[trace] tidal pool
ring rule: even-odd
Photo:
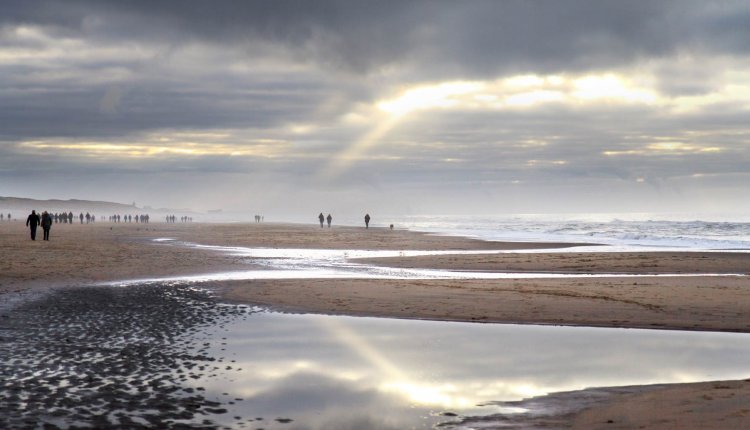
[[[518,251],[500,251],[494,250],[462,251],[368,250],[257,248],[214,246],[175,241],[169,238],[161,238],[154,241],[172,246],[182,246],[210,250],[244,258],[247,265],[253,269],[147,279],[137,279],[113,282],[108,285],[131,285],[149,282],[209,282],[266,279],[459,279],[541,279],[578,278],[621,278],[636,277],[640,278],[661,277],[744,277],[744,274],[703,273],[699,274],[683,273],[639,274],[604,273],[589,274],[549,272],[503,272],[459,271],[432,269],[412,269],[396,268],[357,263],[352,259],[406,256],[445,255],[459,254],[464,255],[481,254],[514,253]]]
[[[268,429],[423,429],[442,423],[449,429],[452,415],[469,416],[519,412],[491,405],[479,406],[494,401],[510,401],[549,393],[595,387],[684,382],[745,378],[750,372],[746,358],[750,352],[750,334],[571,327],[485,324],[317,315],[299,315],[259,312],[204,332],[207,339],[222,339],[220,343],[214,342],[208,351],[232,364],[213,377],[194,381],[194,385],[206,388],[208,395],[242,398],[242,402],[227,406],[228,412],[213,419],[231,427],[233,415],[264,418],[262,427]]]

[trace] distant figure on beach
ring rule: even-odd
[[[32,210],[32,213],[27,217],[26,226],[30,227],[30,230],[31,240],[35,240],[37,227],[40,223],[40,219],[39,215],[36,214],[35,210]]]
[[[7,216],[8,221],[11,221],[11,213],[8,213]]]
[[[80,222],[80,224],[83,224],[84,216],[82,212],[81,212],[79,216]]]
[[[371,219],[369,214],[366,214],[364,218],[365,223],[366,225],[366,229],[369,228],[369,224],[370,220]]]
[[[332,217],[330,213],[329,213],[326,218],[328,227],[329,228],[331,227]]]
[[[43,240],[48,241],[50,231],[53,221],[52,217],[47,211],[43,211],[41,218],[41,224],[43,231]]]
[[[393,224],[390,224],[390,230],[393,230],[394,226]]]
[[[68,214],[68,223],[71,224],[73,223],[73,218],[74,216],[71,210]]]
[[[86,220],[86,223],[89,224],[91,220],[91,216],[89,212],[87,212],[85,216]]]
[[[324,226],[324,222],[325,218],[321,211],[318,217],[320,223],[320,227],[323,228]]]

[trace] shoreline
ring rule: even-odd
[[[204,245],[276,248],[473,251],[535,249],[534,253],[457,254],[359,259],[350,261],[397,268],[422,268],[463,271],[552,273],[556,271],[575,274],[618,273],[636,276],[624,277],[537,279],[512,278],[500,279],[284,279],[211,282],[225,299],[290,311],[407,318],[508,323],[750,332],[750,322],[742,316],[750,314],[749,278],[725,276],[637,277],[641,274],[749,274],[750,253],[654,252],[543,252],[548,248],[572,247],[577,244],[489,242],[463,237],[435,236],[428,233],[345,227],[322,229],[313,225],[275,224],[99,224],[93,225],[54,225],[51,242],[28,241],[25,228],[0,230],[0,247],[9,251],[8,256],[0,261],[0,293],[32,291],[61,287],[265,268],[249,264],[246,257],[229,253],[154,241],[163,237]]]
[[[750,333],[750,282],[749,278],[704,277],[446,280],[288,279],[204,283],[219,293],[218,299],[257,305],[285,311],[475,322],[740,332]],[[504,243],[415,232],[342,227],[324,229],[314,226],[283,224],[139,224],[54,225],[50,242],[30,241],[21,223],[0,225],[0,245],[6,252],[0,263],[0,314],[11,302],[24,303],[24,298],[65,287],[97,284],[125,279],[162,277],[254,268],[242,257],[210,250],[176,246],[152,241],[164,237],[206,245],[322,249],[501,250],[522,246],[535,249],[574,244]],[[568,251],[560,253],[545,252],[403,257],[366,262],[394,267],[423,267],[459,270],[535,270],[565,267],[589,274],[607,270],[621,270],[636,274],[673,272],[692,273],[726,273],[750,267],[750,254],[726,252],[689,253],[579,253]],[[735,408],[739,399],[750,401],[750,385],[744,381],[731,381],[740,388],[720,388],[720,393],[735,393],[731,398],[713,396],[717,382],[686,384],[613,396],[611,401],[566,417],[571,424],[587,418],[585,428],[631,428],[614,426],[591,411],[629,417],[626,410],[654,403],[654,392],[671,403],[668,411],[679,411],[679,401],[692,401],[697,408],[710,405],[713,411],[723,411],[745,425],[750,422],[744,410]],[[665,415],[665,410],[639,411],[639,421]],[[694,422],[715,423],[716,413],[706,410]],[[670,422],[680,422],[680,415],[674,412]],[[659,428],[653,421],[649,428]]]
[[[697,382],[586,388],[582,390],[558,392],[523,399],[519,401],[488,402],[492,405],[523,408],[525,412],[462,418],[459,425],[469,426],[475,425],[481,428],[523,429],[569,428],[582,430],[595,429],[606,429],[625,430],[640,428],[669,430],[673,429],[740,428],[746,427],[750,417],[750,409],[745,407],[750,396],[750,379]]]

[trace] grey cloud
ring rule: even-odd
[[[551,104],[528,111],[439,112],[415,113],[363,155],[365,159],[333,179],[319,175],[338,152],[360,138],[364,130],[339,124],[336,119],[361,102],[370,103],[399,86],[436,79],[494,78],[512,73],[597,72],[656,62],[657,86],[666,95],[708,94],[723,83],[715,69],[725,63],[708,59],[747,56],[750,7],[746,2],[502,1],[391,1],[369,2],[335,1],[70,1],[6,1],[0,14],[0,48],[45,49],[45,41],[14,37],[10,27],[25,24],[42,26],[53,39],[73,38],[92,48],[123,48],[123,54],[67,55],[0,66],[0,195],[24,178],[29,190],[51,187],[62,196],[75,186],[94,192],[99,181],[136,193],[157,195],[152,184],[179,181],[190,193],[208,196],[224,181],[249,184],[242,197],[272,189],[280,195],[338,192],[352,200],[364,190],[375,190],[367,198],[406,203],[428,194],[425,190],[452,189],[443,199],[475,197],[502,195],[520,182],[519,190],[594,188],[602,183],[633,185],[640,176],[663,188],[695,173],[744,177],[750,163],[747,149],[747,115],[745,107],[727,103],[679,115],[646,106],[574,108]],[[82,154],[20,151],[15,144],[22,140],[56,139],[136,142],[152,131],[205,131],[241,128],[240,138],[289,138],[291,146],[281,159],[221,156],[89,159]],[[676,137],[688,141],[690,131],[708,134],[697,143],[722,147],[725,151],[713,154],[681,154],[604,156],[602,151],[627,151],[649,144],[649,137]],[[279,126],[300,122],[321,126],[313,135],[286,136]],[[525,145],[528,140],[548,141],[546,146]],[[196,45],[198,53],[185,52]]]
[[[41,24],[49,31],[80,38],[93,45],[124,46],[131,42],[155,49],[155,57],[143,59],[59,60],[62,64],[4,67],[5,83],[16,92],[0,92],[0,120],[4,139],[39,136],[114,135],[159,128],[268,127],[284,122],[324,120],[315,114],[328,99],[339,98],[338,108],[326,113],[330,119],[358,101],[369,101],[393,82],[341,77],[329,70],[371,74],[393,65],[403,65],[407,79],[493,77],[502,72],[570,71],[622,65],[641,57],[662,56],[710,44],[711,49],[733,50],[750,26],[743,26],[749,7],[739,2],[716,3],[580,1],[568,2],[509,1],[445,2],[423,1],[402,2],[296,1],[266,2],[140,1],[74,1],[68,3],[12,1],[4,3],[0,24]],[[223,69],[224,62],[244,53],[247,62],[263,61],[265,55],[278,55],[288,62],[311,62],[323,68],[306,76],[240,76]],[[712,89],[711,72],[681,67],[679,74],[669,68],[660,72],[661,88],[671,93],[700,93]],[[219,55],[183,65],[170,64],[179,46],[195,41],[209,42]],[[128,77],[112,83],[97,83],[97,78],[109,76],[109,68],[127,71]],[[64,80],[48,78],[61,68],[72,76]],[[265,42],[279,47],[279,52],[252,48]]]
[[[2,128],[0,135],[4,140],[59,136],[69,137],[121,136],[134,132],[164,128],[205,129],[225,127],[270,128],[281,123],[306,120],[321,102],[319,87],[282,89],[266,85],[246,86],[241,83],[201,90],[176,84],[146,83],[136,86],[114,87],[106,85],[72,88],[51,88],[31,93],[0,94],[0,121]]]
[[[503,71],[560,71],[605,67],[625,63],[641,57],[656,57],[694,49],[747,54],[750,24],[750,4],[733,1],[708,2],[696,1],[631,2],[586,0],[560,2],[538,1],[484,1],[462,2],[438,1],[290,1],[126,1],[106,2],[81,0],[69,2],[11,2],[5,8],[5,22],[28,22],[48,25],[90,37],[120,40],[160,40],[173,44],[201,40],[222,44],[251,45],[261,40],[283,46],[308,60],[332,67],[357,72],[372,72],[390,64],[407,63],[424,75],[436,73],[471,75],[493,75]]]

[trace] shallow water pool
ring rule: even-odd
[[[226,416],[264,417],[266,428],[344,429],[365,428],[391,429],[426,428],[451,420],[453,415],[480,415],[517,412],[497,406],[478,406],[491,401],[505,401],[557,392],[596,387],[746,378],[749,371],[746,358],[750,352],[750,334],[483,324],[334,316],[257,313],[227,323],[224,327],[206,335],[226,339],[211,348],[212,353],[234,362],[217,377],[194,382],[214,394],[225,393],[245,400],[229,407]],[[290,423],[277,422],[277,418],[294,420]]]
[[[82,427],[87,428],[196,426],[202,428],[293,429],[427,429],[443,423],[447,428],[471,428],[456,423],[463,417],[523,412],[493,403],[556,392],[595,387],[747,378],[750,334],[487,324],[273,313],[258,308],[218,303],[206,289],[183,283],[156,283],[119,288],[89,287],[57,290],[0,314],[0,428]]]

